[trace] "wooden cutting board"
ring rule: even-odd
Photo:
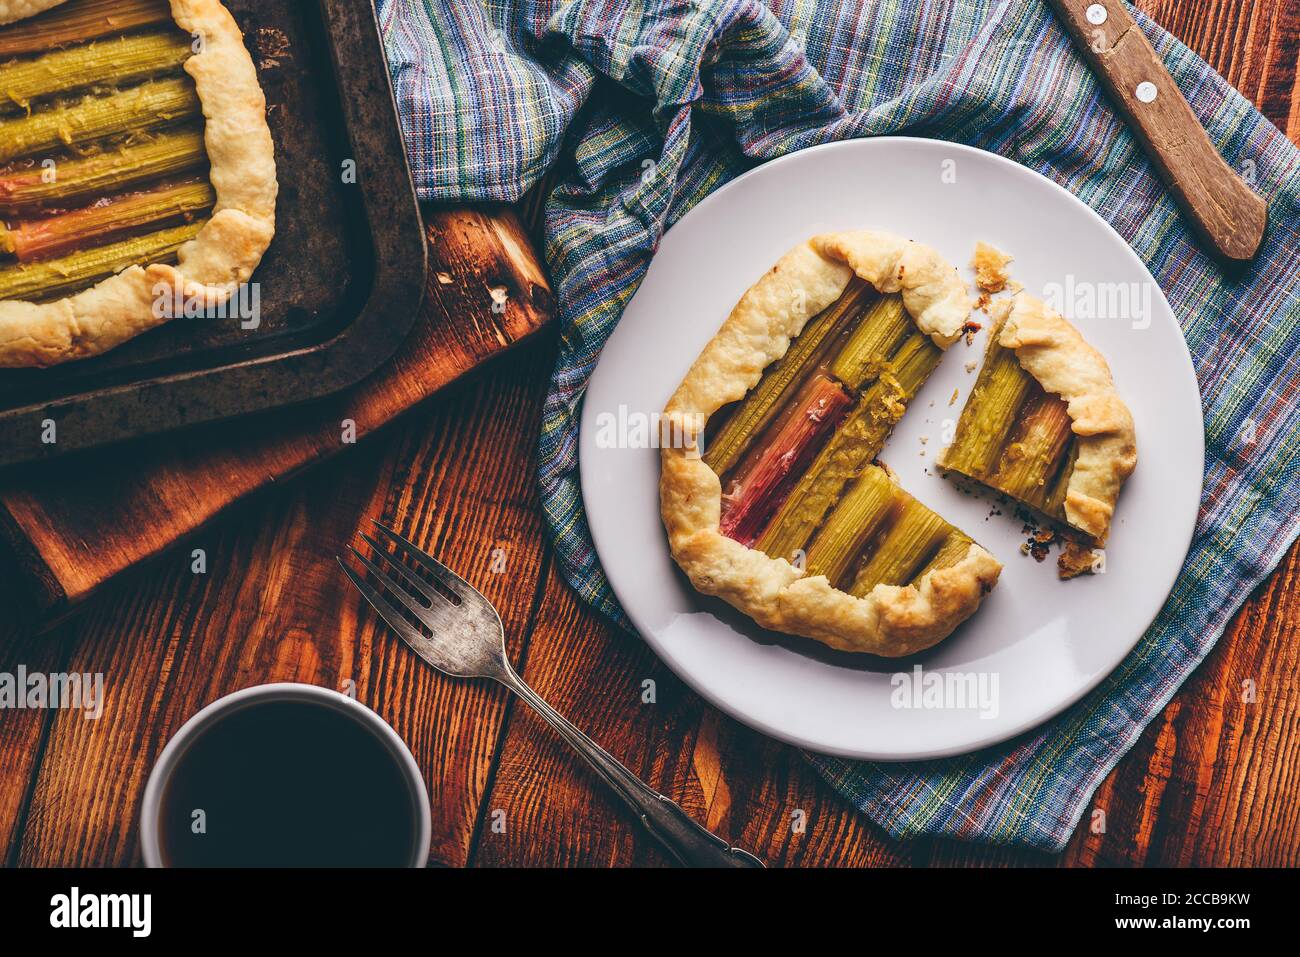
[[[36,628],[58,621],[107,582],[185,539],[234,503],[350,447],[451,382],[530,335],[551,318],[554,302],[545,275],[518,215],[510,207],[425,208],[425,229],[430,252],[427,297],[413,331],[392,359],[359,385],[317,402],[33,465],[0,475],[0,535],[7,546],[0,613],[10,610]]]

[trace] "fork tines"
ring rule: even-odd
[[[371,577],[369,581],[341,558],[337,560],[347,576],[386,622],[404,637],[412,639],[413,624],[393,602],[399,603],[417,622],[431,629],[442,623],[445,615],[465,600],[465,590],[474,591],[470,585],[444,565],[389,528],[376,521],[375,525],[385,539],[394,546],[391,550],[365,532],[359,533],[370,547],[374,557],[370,558],[349,543],[348,550]],[[446,590],[446,594],[417,573],[419,569],[427,570]],[[377,582],[383,588],[377,588],[371,581]]]

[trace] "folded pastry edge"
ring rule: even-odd
[[[994,305],[993,317],[997,324],[999,345],[1013,350],[1020,365],[1046,391],[1064,399],[1078,443],[1078,455],[1068,483],[1064,507],[1068,524],[1091,536],[1098,545],[1105,545],[1121,487],[1137,466],[1136,428],[1130,410],[1119,396],[1105,358],[1085,340],[1079,330],[1037,297],[1021,292]]]

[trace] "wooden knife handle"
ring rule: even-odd
[[[1267,204],[1223,160],[1155,51],[1120,0],[1049,0],[1078,48],[1098,76],[1202,240],[1221,259],[1232,264],[1249,261],[1259,249],[1267,222]]]

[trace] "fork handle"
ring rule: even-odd
[[[698,824],[674,802],[649,787],[554,709],[513,672],[509,671],[501,681],[534,709],[596,772],[640,819],[647,830],[678,863],[689,867],[762,868],[766,866],[757,857],[728,843]]]

